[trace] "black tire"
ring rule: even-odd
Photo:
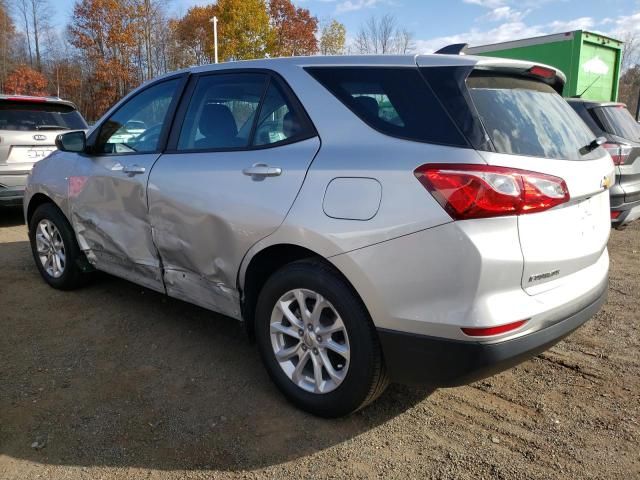
[[[301,409],[318,416],[329,418],[344,416],[363,408],[382,394],[389,382],[387,377],[377,333],[366,309],[351,287],[342,276],[329,265],[317,260],[302,260],[287,265],[276,272],[269,278],[259,294],[256,310],[255,326],[257,343],[265,366],[271,378],[284,394],[288,400]],[[341,317],[348,334],[350,347],[350,365],[344,380],[332,391],[321,394],[306,391],[294,383],[285,373],[276,359],[271,343],[270,330],[271,314],[277,301],[289,291],[301,288],[311,290],[320,294],[330,302]]]
[[[42,277],[49,285],[57,289],[64,290],[70,290],[75,289],[82,285],[85,280],[81,265],[86,264],[86,260],[76,241],[75,235],[71,226],[61,211],[53,203],[46,203],[39,206],[35,211],[29,223],[29,236],[33,257],[37,267]],[[36,232],[38,226],[42,220],[47,220],[54,224],[60,234],[64,247],[65,255],[66,259],[62,275],[56,278],[48,273],[43,266],[41,262],[37,251]]]

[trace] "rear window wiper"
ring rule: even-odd
[[[579,153],[584,156],[585,155],[591,152],[606,143],[606,138],[602,137],[598,137],[588,144],[579,149]]]
[[[38,130],[69,130],[69,128],[67,127],[56,125],[37,125],[35,128]]]

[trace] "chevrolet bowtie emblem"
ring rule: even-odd
[[[607,176],[606,176],[602,179],[601,184],[601,188],[605,189],[606,190],[610,188],[612,184],[612,183],[611,179]]]

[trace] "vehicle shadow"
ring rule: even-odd
[[[22,207],[0,207],[0,227],[10,227],[22,225],[25,223],[24,218]]]
[[[345,419],[327,420],[307,415],[288,404],[269,380],[256,351],[238,322],[106,275],[79,290],[70,293],[53,290],[40,279],[31,259],[28,243],[24,242],[0,243],[0,308],[4,330],[0,340],[0,379],[0,454],[19,459],[58,465],[142,467],[156,469],[239,471],[260,468],[293,460],[339,444],[384,423],[415,406],[430,394],[428,390],[393,386],[373,405]]]

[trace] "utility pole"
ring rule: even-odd
[[[214,31],[214,63],[217,64],[218,62],[218,42],[217,25],[218,21],[217,16],[215,16],[209,21],[214,24],[213,25]]]

